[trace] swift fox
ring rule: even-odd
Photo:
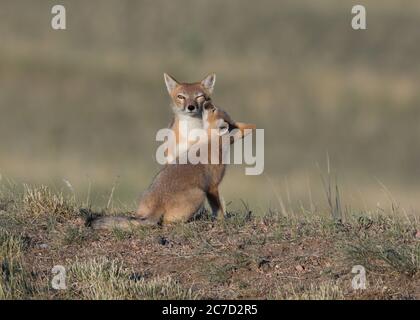
[[[247,133],[244,129],[256,129],[255,125],[242,123],[233,121],[227,113],[216,107],[209,101],[204,105],[203,120],[207,130],[208,140],[205,145],[208,149],[209,164],[168,164],[159,172],[150,186],[144,193],[140,201],[136,216],[132,217],[101,217],[94,220],[89,224],[95,229],[129,228],[132,226],[150,224],[169,223],[179,221],[188,221],[204,204],[207,197],[214,217],[221,214],[223,210],[218,188],[224,176],[226,166],[221,160],[223,154],[222,149],[228,147],[226,139],[222,139],[225,135],[229,135],[228,144],[244,137]],[[219,160],[218,164],[210,164],[214,150],[211,145],[217,145]]]
[[[171,105],[174,115],[169,127],[171,129],[175,132],[176,137],[175,146],[170,147],[167,154],[168,163],[176,159],[181,154],[189,149],[189,147],[196,141],[189,141],[187,137],[187,132],[193,129],[200,129],[203,127],[202,116],[202,107],[204,102],[209,100],[214,88],[216,78],[216,74],[210,74],[203,79],[202,81],[194,83],[180,83],[169,75],[165,73],[164,78],[167,89],[172,101]]]

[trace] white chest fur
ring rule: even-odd
[[[181,154],[187,151],[190,146],[196,141],[194,140],[190,140],[189,137],[190,134],[193,129],[203,129],[203,122],[201,118],[193,117],[185,115],[181,115],[177,117],[179,121],[178,128],[179,132],[178,133],[179,137],[178,146],[178,154]]]
[[[201,118],[192,117],[182,115],[184,116],[179,116],[179,123],[178,127],[179,131],[179,135],[180,139],[187,139],[188,137],[189,132],[194,129],[202,129],[203,127],[203,122]]]

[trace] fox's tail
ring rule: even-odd
[[[105,230],[120,229],[129,230],[134,227],[138,226],[147,225],[155,225],[156,223],[152,221],[143,218],[123,216],[103,216],[99,217],[93,218],[91,220],[86,222],[86,225],[94,229],[99,230]]]

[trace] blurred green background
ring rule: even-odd
[[[281,1],[207,0],[188,1],[72,0],[55,1],[1,0],[0,5],[0,175],[21,182],[49,184],[66,189],[63,179],[69,180],[79,197],[85,197],[90,183],[92,188],[91,199],[95,205],[102,206],[116,183],[114,198],[134,208],[137,197],[148,185],[159,168],[154,157],[158,144],[155,140],[156,131],[168,125],[171,115],[169,100],[163,81],[163,72],[168,72],[182,81],[198,81],[211,71],[218,75],[213,99],[236,119],[254,123],[265,130],[265,174],[260,176],[244,176],[244,166],[231,166],[222,187],[222,193],[231,208],[241,207],[241,198],[257,211],[280,207],[280,199],[290,208],[324,207],[326,203],[317,162],[325,174],[327,153],[338,177],[344,205],[358,210],[379,208],[386,210],[392,197],[409,212],[416,212],[420,207],[420,90],[420,1],[372,0],[368,1],[306,0]],[[351,27],[351,7],[356,4],[365,4],[367,11],[367,31],[354,31]],[[67,10],[67,31],[55,31],[50,28],[53,4],[64,4]]]

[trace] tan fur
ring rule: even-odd
[[[169,223],[179,221],[186,221],[192,218],[195,213],[203,206],[206,198],[208,199],[214,217],[221,215],[223,208],[223,204],[220,198],[218,188],[225,174],[225,164],[188,164],[168,164],[159,172],[150,186],[144,193],[141,200],[135,217],[107,217],[99,218],[91,223],[91,226],[96,229],[109,229],[115,227],[127,228],[128,226],[146,224]],[[211,103],[207,103],[205,117],[208,124],[208,133],[211,140],[219,139],[219,155],[221,155],[222,141],[222,137],[211,131],[211,129],[218,129],[219,122],[216,120],[221,119],[229,124],[229,132],[233,129],[239,129],[239,131],[229,143],[233,143],[233,140],[241,139],[245,135],[244,129],[255,129],[255,125],[246,124],[233,121],[225,112],[215,107]],[[209,158],[210,160],[212,150],[210,149]],[[210,148],[212,144],[208,144]]]

